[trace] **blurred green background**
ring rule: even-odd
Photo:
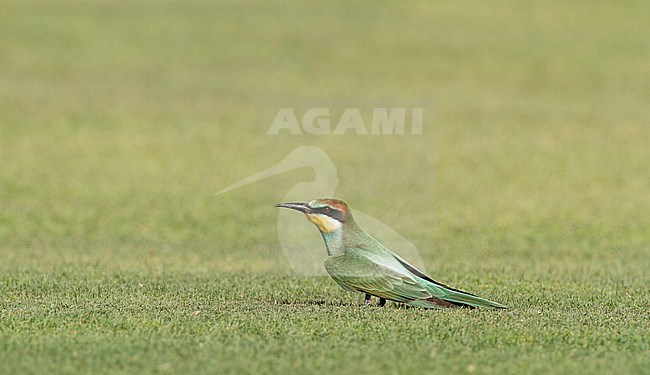
[[[7,372],[74,371],[245,371],[257,368],[276,370],[351,370],[334,358],[348,355],[357,370],[399,372],[411,348],[410,370],[508,371],[569,371],[647,370],[650,243],[650,4],[644,1],[516,2],[329,2],[325,3],[189,1],[1,1],[0,6],[0,250],[3,302],[2,354]],[[223,195],[214,194],[235,181],[275,164],[297,146],[312,145],[325,149],[339,170],[337,196],[393,227],[417,246],[433,278],[489,296],[514,308],[507,314],[482,316],[474,331],[447,331],[467,323],[465,314],[404,310],[358,310],[358,297],[344,292],[329,279],[306,279],[293,275],[278,245],[274,204],[297,182],[314,179],[309,168],[292,171]],[[372,106],[402,107],[411,103],[425,106],[423,135],[267,135],[276,111],[282,107],[359,107],[367,114]],[[372,333],[391,318],[400,321],[402,350],[388,352],[386,339]],[[344,324],[347,309],[358,323],[345,332],[354,336],[342,350],[328,333]],[[76,320],[68,326],[71,311],[96,317],[97,310],[87,303],[106,297],[110,319]],[[253,295],[278,325],[254,327],[262,316],[246,307]],[[192,349],[196,337],[215,337],[214,351]],[[137,295],[142,280],[158,283],[158,294]],[[196,309],[205,320],[190,330],[184,322]],[[423,321],[441,320],[432,332],[421,333]],[[171,300],[185,301],[165,312],[156,307]],[[276,327],[306,318],[289,333]],[[293,342],[290,337],[315,330],[322,333]],[[212,328],[236,319],[242,323],[216,332]],[[253,351],[260,361],[236,359]],[[201,309],[191,305],[200,290]],[[122,310],[126,302],[143,310]],[[128,350],[149,354],[129,358]],[[24,353],[36,359],[21,363]]]

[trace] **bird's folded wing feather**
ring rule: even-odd
[[[401,302],[406,302],[418,299],[424,299],[430,297],[431,293],[398,265],[392,264],[389,260],[374,254],[370,254],[359,249],[347,249],[346,254],[335,257],[330,257],[325,263],[325,267],[335,281],[347,289],[368,293],[380,297]]]

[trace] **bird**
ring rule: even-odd
[[[372,296],[379,298],[378,306],[384,306],[387,300],[427,309],[462,308],[478,308],[505,309],[506,306],[448,286],[432,279],[386,247],[366,232],[357,224],[347,203],[341,200],[332,198],[321,198],[306,202],[295,202],[277,203],[275,207],[295,210],[303,213],[319,230],[325,243],[328,256],[325,262],[325,268],[336,283],[346,290],[365,294],[364,305],[370,304]]]

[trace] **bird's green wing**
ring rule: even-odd
[[[334,280],[345,289],[367,293],[380,297],[400,302],[406,302],[431,297],[431,293],[416,281],[414,277],[391,263],[389,259],[385,259],[358,249],[348,248],[344,255],[329,258],[325,263],[325,267]]]

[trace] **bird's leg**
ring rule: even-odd
[[[385,298],[381,298],[380,296],[380,300],[378,306],[380,307],[384,307],[385,303],[386,303],[386,299]]]
[[[371,295],[367,293],[365,295],[364,303],[365,305],[369,305],[371,301]]]

